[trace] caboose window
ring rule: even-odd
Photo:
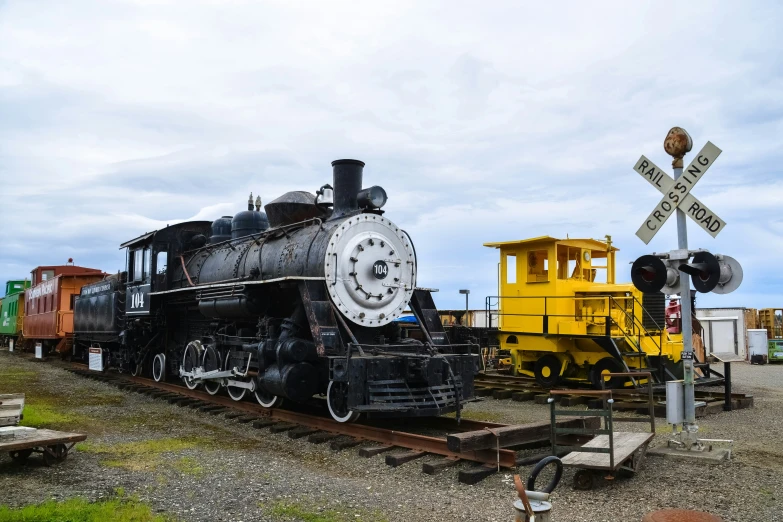
[[[133,275],[134,273],[133,281],[141,281],[143,276],[143,250],[139,249],[139,250],[134,251],[133,266]]]
[[[43,271],[42,272],[42,281],[46,281],[52,279],[54,276],[54,270],[45,270]]]

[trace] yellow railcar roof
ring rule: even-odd
[[[527,246],[538,243],[550,243],[554,242],[569,246],[576,248],[588,248],[597,250],[606,251],[607,246],[606,242],[594,239],[586,238],[578,238],[560,239],[549,236],[541,236],[522,240],[483,243],[487,247],[502,248],[512,246]],[[611,251],[618,251],[618,248],[612,246]]]

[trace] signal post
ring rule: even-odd
[[[688,450],[697,444],[698,427],[695,423],[694,361],[692,341],[692,304],[690,296],[691,275],[697,291],[704,292],[728,293],[737,288],[742,280],[742,271],[739,263],[729,256],[714,255],[704,250],[689,251],[688,245],[686,215],[714,238],[724,229],[726,223],[689,192],[704,175],[722,151],[710,142],[705,145],[687,167],[683,169],[683,158],[692,148],[692,139],[685,130],[675,126],[669,131],[664,142],[664,150],[672,157],[674,180],[643,155],[633,167],[641,176],[662,193],[663,197],[635,234],[647,245],[676,210],[677,219],[678,249],[665,253],[642,256],[633,263],[632,279],[636,287],[643,292],[665,291],[668,295],[679,293],[681,297],[681,325],[683,344],[681,358],[683,362],[684,406],[683,432],[688,440],[683,441]]]

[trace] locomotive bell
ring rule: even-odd
[[[673,165],[676,168],[682,168],[683,164],[682,160],[685,154],[691,151],[693,144],[692,139],[688,133],[682,127],[673,127],[667,134],[664,143],[664,148],[666,152],[674,158]]]

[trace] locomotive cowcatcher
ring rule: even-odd
[[[330,415],[339,422],[352,422],[362,413],[372,416],[428,416],[454,412],[474,396],[474,376],[478,369],[477,346],[449,343],[429,290],[416,288],[417,264],[415,248],[408,234],[383,215],[387,193],[379,186],[362,189],[363,161],[341,160],[333,162],[333,186],[325,184],[314,194],[302,191],[289,192],[264,206],[250,198],[247,210],[218,220],[185,222],[139,236],[120,245],[127,250],[127,271],[84,288],[76,303],[76,354],[100,353],[106,365],[137,375],[147,371],[157,382],[173,375],[191,389],[201,386],[212,395],[224,388],[234,401],[251,394],[266,408],[278,407],[284,399],[302,403],[325,394]],[[409,336],[395,322],[409,306],[422,328],[417,339]]]

